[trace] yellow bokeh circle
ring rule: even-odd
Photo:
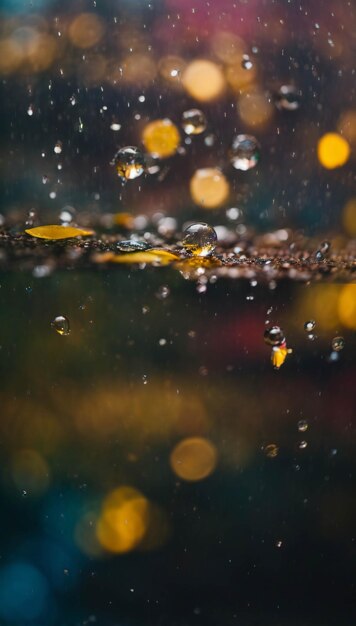
[[[177,444],[171,453],[170,460],[171,468],[178,477],[188,481],[199,481],[209,476],[215,469],[217,462],[217,452],[215,447],[209,440],[199,437],[193,437],[185,439]]]
[[[347,161],[350,155],[350,147],[347,141],[339,134],[330,132],[322,136],[317,145],[317,151],[318,159],[322,166],[328,169],[334,169],[343,166]]]
[[[338,300],[338,312],[339,318],[342,324],[346,327],[355,330],[356,328],[356,284],[350,284],[343,287]]]
[[[228,181],[219,168],[204,168],[196,170],[190,182],[190,190],[191,196],[196,204],[208,209],[217,208],[226,202],[228,198],[230,189]]]

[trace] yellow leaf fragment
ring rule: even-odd
[[[178,260],[178,256],[168,251],[159,249],[154,249],[150,250],[120,254],[119,255],[115,254],[106,257],[106,260],[116,263],[129,264],[138,263],[166,265]]]
[[[292,353],[292,349],[288,349],[287,347],[283,346],[276,346],[272,348],[271,356],[271,360],[274,367],[274,368],[278,370],[284,363],[288,354]]]
[[[68,226],[56,225],[48,225],[44,226],[41,226],[25,230],[28,235],[38,238],[50,240],[59,240],[77,237],[80,236],[90,236],[94,234],[93,230],[86,229],[82,229]]]

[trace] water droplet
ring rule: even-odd
[[[54,151],[56,154],[60,154],[62,151],[62,142],[58,141],[57,142],[54,147]]]
[[[121,128],[121,124],[114,122],[110,125],[110,129],[115,132],[118,132]]]
[[[53,321],[51,322],[51,326],[55,329],[58,334],[63,335],[69,335],[70,333],[70,325],[69,320],[66,316],[62,315],[58,315],[60,316],[55,317]]]
[[[281,548],[283,543],[281,540],[276,541],[276,544],[275,544],[277,548]]]
[[[301,441],[300,441],[298,445],[299,449],[304,449],[306,448],[308,444],[307,441],[303,440]]]
[[[70,224],[73,220],[75,210],[73,207],[69,206],[64,206],[59,215],[59,220],[61,221],[62,225],[66,225]]]
[[[323,255],[327,254],[330,250],[331,246],[330,242],[326,241],[324,241],[320,244],[318,252],[319,250]]]
[[[292,111],[296,110],[300,107],[301,101],[301,93],[295,86],[291,85],[282,85],[279,90],[277,94],[275,99],[275,103],[278,109]]]
[[[345,344],[345,341],[343,337],[341,336],[337,336],[333,338],[331,344],[332,348],[335,352],[339,352],[340,351],[344,348]]]
[[[305,432],[308,428],[308,424],[307,420],[302,420],[304,419],[300,420],[299,420],[297,425],[298,427],[298,431],[301,432]]]
[[[170,290],[168,286],[167,285],[163,285],[161,286],[160,286],[156,293],[156,297],[161,300],[163,300],[167,298],[170,294]]]
[[[29,116],[33,116],[34,110],[33,105],[29,105],[28,110],[27,108],[27,113]]]
[[[252,169],[256,166],[260,158],[260,146],[256,138],[251,135],[237,135],[233,140],[229,155],[231,164],[235,169],[245,171]]]
[[[146,242],[142,241],[128,240],[122,240],[124,241],[119,241],[116,245],[117,250],[127,253],[132,252],[143,251],[147,250],[150,246]]]
[[[267,445],[262,448],[265,455],[269,458],[274,458],[278,455],[279,451],[279,447],[275,444],[272,443]]]
[[[284,331],[278,326],[267,327],[264,333],[264,340],[267,345],[275,346],[279,346],[286,342],[285,338]]]
[[[113,160],[113,164],[115,165],[118,175],[123,180],[132,180],[143,174],[145,167],[145,162],[143,153],[136,147],[132,146],[128,146],[120,149],[116,154]]]
[[[206,130],[207,124],[206,118],[204,114],[201,110],[197,109],[191,109],[184,112],[182,116],[182,127],[184,131],[187,135],[195,135],[200,134]]]
[[[163,346],[167,344],[167,340],[165,338],[161,338],[160,340],[159,338],[159,345],[162,346]]]
[[[311,333],[314,329],[316,325],[316,322],[313,320],[309,320],[304,323],[304,329],[307,333]]]
[[[216,246],[217,239],[217,235],[214,229],[209,225],[205,223],[193,223],[185,229],[185,236],[182,242],[182,244],[186,251],[195,256],[201,256],[205,257],[213,252]]]
[[[26,227],[33,227],[37,218],[37,215],[35,210],[34,209],[30,209],[27,215],[26,221],[25,223]]]
[[[243,53],[242,62],[241,64],[243,68],[247,70],[251,70],[253,67],[253,63],[250,58],[249,55]]]

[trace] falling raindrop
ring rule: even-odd
[[[119,177],[124,181],[128,180],[132,180],[143,174],[145,167],[145,162],[143,153],[136,147],[132,146],[128,146],[120,149],[116,154],[112,162],[115,166]]]
[[[182,241],[182,244],[185,250],[195,256],[201,256],[205,257],[213,252],[216,246],[217,240],[217,235],[213,227],[212,227],[206,223],[193,223],[185,229],[185,236]]]
[[[293,111],[299,109],[301,102],[301,92],[293,85],[282,85],[276,95],[275,100],[276,107],[281,110]]]
[[[70,333],[70,325],[69,320],[66,316],[62,315],[60,315],[55,317],[53,321],[51,322],[51,326],[55,329],[58,334],[63,335],[69,335]]]
[[[57,141],[57,142],[54,147],[54,151],[56,154],[60,154],[62,151],[62,143],[61,141]]]
[[[170,290],[168,286],[167,285],[163,285],[159,287],[156,293],[156,297],[161,300],[163,300],[167,298],[170,294]]]
[[[182,116],[182,127],[184,131],[187,135],[195,135],[200,134],[206,130],[207,124],[206,118],[204,114],[201,110],[197,109],[191,109],[184,112]]]
[[[249,55],[243,53],[242,62],[241,64],[243,68],[247,70],[251,70],[253,67],[253,63],[250,58]]]
[[[305,432],[308,428],[308,424],[307,420],[301,419],[303,420],[299,420],[297,425],[298,427],[298,431],[301,432]]]
[[[256,138],[251,135],[237,135],[233,140],[229,155],[231,164],[235,169],[245,171],[249,170],[255,167],[260,159],[260,146]]]
[[[278,326],[267,327],[264,333],[264,340],[267,345],[275,346],[279,346],[285,343],[285,338],[284,331]]]
[[[333,351],[337,352],[341,351],[344,347],[345,345],[345,341],[343,337],[341,336],[337,336],[333,338],[331,344]]]
[[[303,440],[301,441],[300,441],[298,445],[299,449],[301,449],[301,450],[306,448],[308,444],[307,441]]]
[[[264,445],[262,449],[267,458],[274,458],[278,455],[279,451],[279,447],[276,444],[272,443],[270,444]]]
[[[316,323],[314,320],[309,320],[304,323],[304,330],[308,333],[310,333],[315,329]]]

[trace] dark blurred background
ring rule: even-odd
[[[0,277],[1,416],[0,429],[2,529],[0,541],[0,624],[137,626],[164,625],[349,626],[356,621],[355,556],[355,372],[356,285],[288,281],[258,285],[256,280],[208,279],[205,292],[172,268],[125,268],[54,272],[3,272]],[[93,215],[128,213],[139,231],[167,216],[175,218],[178,228],[186,219],[200,219],[244,233],[245,225],[263,233],[271,228],[292,229],[340,244],[356,234],[353,148],[356,136],[354,4],[347,2],[198,1],[36,2],[4,1],[0,24],[2,217],[22,232],[31,209],[35,223],[57,223],[65,206],[80,224]],[[152,161],[153,170],[123,186],[110,162],[119,147],[141,144],[146,123],[168,116],[180,131],[181,143],[173,156]],[[229,191],[224,200],[206,210],[188,184],[197,168],[218,168]],[[261,162],[248,172],[236,171],[227,156],[235,133],[252,133],[261,144]],[[280,324],[291,352],[278,372],[271,365],[271,348],[263,342],[265,327]],[[207,116],[207,129],[199,136],[185,137],[180,121],[183,111],[196,106]],[[280,87],[293,85],[298,95],[296,108],[280,107]],[[212,63],[200,69],[198,99],[186,68],[199,59]],[[50,324],[57,315],[67,315],[71,334],[60,336]],[[336,133],[336,143],[318,152],[318,142],[327,133]],[[333,338],[342,337],[344,346],[339,352],[331,346]],[[253,62],[250,70],[242,67],[243,53]],[[303,327],[310,319],[317,323],[310,334]],[[337,154],[339,165],[326,166]]]

